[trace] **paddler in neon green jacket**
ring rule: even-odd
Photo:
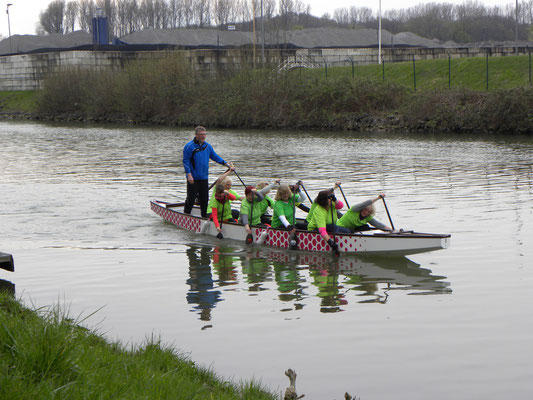
[[[239,222],[245,226],[245,229],[248,234],[252,233],[250,226],[256,226],[261,224],[261,217],[263,213],[263,202],[267,193],[270,191],[274,184],[270,184],[258,191],[252,186],[247,186],[245,190],[245,195],[241,203]],[[280,180],[276,180],[275,184],[279,184]]]
[[[392,231],[392,229],[384,224],[374,219],[375,211],[374,203],[379,200],[385,197],[385,194],[381,193],[376,198],[367,200],[351,207],[349,211],[347,212],[336,222],[337,226],[347,228],[352,232],[366,231],[371,229],[369,224],[383,231]]]
[[[275,202],[269,195],[265,195],[263,201],[260,202],[261,210],[260,208],[261,214],[261,223],[271,225],[271,215],[267,214],[269,207],[273,210]],[[256,187],[258,191],[270,185],[266,182],[259,182]],[[276,180],[277,186],[279,186],[279,180]],[[270,187],[272,188],[277,187],[273,185]]]
[[[229,176],[235,169],[232,163],[230,163],[230,168],[225,172],[216,180],[214,185],[222,184],[227,192],[236,198],[231,200],[240,200],[244,197],[238,194],[237,192],[231,189],[232,185],[232,181]],[[207,214],[212,214],[212,205],[214,201],[215,195],[215,190],[213,190],[207,209]],[[237,220],[239,217],[239,210],[231,210],[231,201],[228,207],[232,215],[232,219],[233,218]]]
[[[328,190],[324,190],[319,192],[313,204],[316,204],[308,224],[307,231],[318,231],[323,239],[323,240],[327,242],[333,250],[338,251],[338,245],[329,235],[329,233],[351,233],[348,228],[341,227],[336,225],[338,216],[336,211],[342,209],[343,205],[342,201],[336,199],[333,193]]]
[[[305,200],[304,196],[301,194],[299,186],[295,184],[295,189],[298,192],[293,194],[288,185],[281,185],[278,189],[275,197],[274,210],[272,221],[272,228],[279,228],[283,227],[291,231],[295,229],[293,225],[295,221],[294,209],[297,203],[303,203]]]
[[[297,229],[307,230],[308,225],[310,220],[311,220],[313,213],[317,205],[314,201],[311,205],[310,209],[308,210],[308,214],[305,220],[305,221],[297,223],[296,226]],[[330,194],[334,194],[334,191],[338,188],[341,183],[342,182],[339,181],[335,182],[333,187],[327,190]],[[337,214],[339,219],[342,214],[339,212]]]

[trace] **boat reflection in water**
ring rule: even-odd
[[[411,295],[445,294],[451,293],[450,284],[445,281],[446,277],[433,275],[431,270],[425,268],[403,256],[391,257],[372,255],[363,255],[334,258],[328,254],[295,252],[225,246],[207,247],[195,245],[189,247],[187,251],[190,263],[188,284],[191,286],[186,298],[200,314],[200,320],[209,321],[212,309],[216,308],[216,303],[230,297],[228,290],[247,290],[251,296],[260,296],[262,291],[276,290],[281,304],[280,311],[291,311],[303,308],[311,297],[320,297],[320,312],[337,312],[345,310],[352,303],[386,303],[389,299],[391,292],[401,290]]]
[[[193,309],[199,312],[201,321],[211,321],[211,311],[221,299],[221,291],[217,290],[215,283],[212,277],[211,267],[212,255],[212,249],[207,247],[189,247],[186,251],[189,261],[189,278],[186,283],[191,287],[187,293],[187,302],[194,305]]]

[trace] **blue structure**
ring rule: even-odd
[[[101,16],[97,16],[92,18],[93,44],[98,44],[105,45],[109,44],[107,25],[108,27],[107,17]]]

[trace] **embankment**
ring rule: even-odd
[[[68,70],[48,77],[43,90],[34,93],[34,105],[25,110],[10,107],[7,100],[0,102],[4,118],[24,118],[41,120],[110,122],[183,126],[202,125],[221,128],[337,130],[389,130],[512,133],[533,133],[533,90],[521,87],[483,92],[465,89],[430,89],[414,91],[396,83],[370,79],[354,78],[345,76],[325,78],[299,71],[241,70],[237,72],[221,72],[216,75],[203,76],[191,70],[188,64],[175,57],[160,60],[133,63],[120,72]]]
[[[235,384],[217,376],[213,371],[199,366],[172,348],[164,346],[157,338],[149,338],[144,345],[129,350],[120,344],[107,342],[104,338],[79,325],[83,321],[70,319],[61,308],[31,310],[26,308],[8,294],[0,290],[0,399],[76,399],[99,398],[146,399],[252,399],[275,400],[277,395],[270,393],[259,384],[252,382]]]

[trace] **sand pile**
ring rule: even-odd
[[[122,42],[133,45],[175,45],[192,48],[207,47],[236,47],[252,45],[253,37],[251,32],[232,31],[209,29],[186,29],[148,29],[132,33],[120,39]],[[378,42],[377,30],[369,29],[312,28],[285,32],[281,31],[276,33],[270,32],[265,33],[265,45],[275,47],[324,48],[370,47],[377,46]],[[44,36],[28,35],[12,35],[11,40],[7,38],[0,42],[0,55],[15,53],[24,53],[42,49],[65,49],[92,44],[92,37],[88,32],[78,31],[64,35],[57,34]],[[429,40],[408,32],[393,35],[386,30],[382,30],[382,45],[387,46],[391,45],[402,46],[444,47],[443,43],[437,40]],[[257,43],[261,43],[260,32],[257,32]],[[446,42],[446,47],[452,45]]]

